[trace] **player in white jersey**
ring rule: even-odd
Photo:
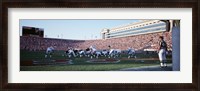
[[[48,54],[51,59],[52,55],[52,54],[54,50],[55,49],[51,46],[52,47],[48,47],[46,51],[45,58],[49,57],[48,56]]]
[[[136,58],[135,51],[134,49],[129,47],[127,51],[128,53],[128,59],[132,57]]]

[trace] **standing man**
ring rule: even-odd
[[[109,45],[108,47],[109,49],[108,58],[110,58],[114,55],[113,54],[112,52],[115,50],[110,48],[112,47]]]
[[[160,64],[161,68],[166,67],[167,67],[166,60],[166,59],[167,45],[165,41],[164,40],[163,36],[160,36],[159,39],[159,43],[158,56],[159,56]]]

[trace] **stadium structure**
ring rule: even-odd
[[[45,50],[49,46],[56,46],[55,50],[65,50],[69,47],[71,47],[81,49],[85,49],[92,45],[93,45],[99,50],[108,49],[109,44],[112,48],[114,48],[124,50],[125,50],[129,47],[133,48],[137,51],[154,51],[158,46],[158,42],[159,36],[164,36],[164,40],[166,41],[168,45],[168,49],[172,49],[172,37],[171,30],[173,22],[173,20],[143,20],[143,21],[135,23],[131,23],[126,25],[119,26],[112,28],[108,28],[102,29],[101,33],[102,35],[102,39],[88,40],[80,40],[60,39],[48,38],[29,36],[20,36],[20,49],[23,50],[37,51],[38,50]]]
[[[27,26],[23,26],[22,29],[22,36],[29,36],[40,37],[44,37],[44,29],[42,28],[31,27]]]
[[[125,25],[121,25],[123,26],[116,27],[109,29],[103,29],[101,33],[102,33],[102,38],[104,39],[115,38],[124,37],[136,35],[145,34],[159,32],[163,32],[167,30],[167,24],[165,22],[158,20],[143,20],[142,22],[132,23]]]

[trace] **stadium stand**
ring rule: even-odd
[[[158,46],[158,40],[159,36],[163,35],[168,45],[168,49],[172,50],[172,41],[171,32],[157,32],[159,33],[154,33],[144,34],[132,36],[116,38],[106,39],[87,40],[78,40],[62,39],[46,38],[27,36],[20,36],[20,50],[38,51],[39,50],[46,50],[46,48],[50,46],[54,46],[56,47],[55,50],[65,50],[69,47],[71,47],[81,49],[85,49],[92,45],[96,47],[99,50],[108,49],[109,44],[112,48],[114,48],[124,50],[125,50],[129,47],[131,47],[135,49],[137,51],[143,51],[147,49],[156,49]]]

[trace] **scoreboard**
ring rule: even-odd
[[[23,26],[22,29],[22,36],[31,36],[40,37],[44,37],[44,29],[40,28],[33,27]]]

